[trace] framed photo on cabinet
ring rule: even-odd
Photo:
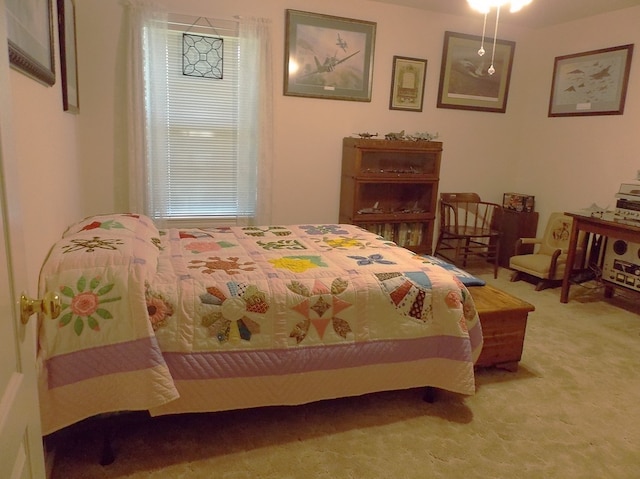
[[[421,112],[423,108],[424,93],[427,63],[427,60],[422,59],[394,56],[393,61],[391,91],[389,109],[394,110],[401,110]]]
[[[52,0],[6,0],[6,18],[9,55],[10,63],[12,67],[45,84],[51,86],[55,84],[55,64],[53,48],[53,27]]]
[[[626,94],[633,51],[633,44],[620,46],[561,56],[555,58],[548,117],[566,116],[615,115],[623,114]]]
[[[286,9],[284,95],[355,101],[371,101],[376,24],[372,22]]]
[[[495,43],[495,55],[493,51],[493,39],[485,37],[484,42],[487,47],[487,52],[481,56],[478,52],[483,44],[483,37],[446,31],[445,33],[437,104],[437,108],[447,108],[505,113],[506,109],[515,47],[515,42],[497,39]],[[494,71],[490,73],[491,66]]]

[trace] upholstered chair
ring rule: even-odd
[[[553,285],[558,285],[563,278],[566,265],[568,248],[572,225],[572,218],[560,212],[553,212],[549,217],[543,236],[538,238],[521,238],[517,240],[515,247],[515,255],[510,258],[509,267],[514,271],[511,277],[511,281],[517,281],[525,274],[538,279],[536,286],[537,291],[541,290]],[[582,264],[584,256],[584,249],[579,237],[576,253],[576,261],[574,267],[578,267]],[[529,254],[522,254],[523,245],[533,245],[533,252]]]

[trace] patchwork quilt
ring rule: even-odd
[[[247,395],[249,384],[261,385],[260,378],[326,377],[349,369],[349,374],[381,365],[424,365],[440,369],[438,384],[430,384],[429,372],[415,384],[433,385],[465,394],[474,393],[473,365],[482,347],[481,329],[473,301],[461,279],[440,265],[358,227],[344,224],[307,224],[159,230],[146,216],[113,214],[90,217],[70,227],[52,249],[41,271],[40,290],[57,291],[62,299],[62,311],[58,318],[40,318],[38,355],[43,429],[46,434],[96,414],[127,410],[152,410],[182,403],[197,383],[207,384],[207,400],[213,400],[237,380],[243,381],[238,394]],[[232,397],[210,410],[244,406]],[[298,402],[276,397],[268,400],[271,404]],[[339,391],[324,392],[323,397],[340,395]]]

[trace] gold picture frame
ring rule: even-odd
[[[423,108],[425,83],[427,66],[427,59],[422,59],[398,56],[394,56],[393,61],[391,91],[390,98],[389,109],[394,110],[398,110],[422,112]]]
[[[492,52],[493,46],[493,38],[485,38],[484,43],[492,47],[482,57],[477,53],[482,44],[482,37],[478,36],[446,31],[444,41],[437,106],[439,108],[446,108],[504,113],[506,109],[515,48],[515,42],[497,39],[495,43],[495,56]],[[493,64],[495,71],[492,75],[488,73],[488,69]]]
[[[284,95],[330,99],[371,102],[376,23],[372,22],[287,9],[286,16],[284,82]]]
[[[555,57],[548,116],[553,117],[570,116],[619,115],[623,114],[633,51],[633,43],[614,47]]]

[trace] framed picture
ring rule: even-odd
[[[286,9],[284,95],[342,100],[363,101],[371,101],[374,51],[376,24],[377,23]]]
[[[447,108],[505,113],[506,108],[513,60],[516,42],[497,39],[495,43],[495,54],[492,54],[494,40],[485,38],[485,44],[490,44],[491,48],[482,57],[477,53],[482,44],[482,37],[446,31],[445,34],[437,104],[437,108]],[[488,71],[493,63],[495,72],[491,75]]]
[[[615,47],[556,57],[554,66],[548,117],[567,116],[610,115],[623,114],[633,50],[633,44],[629,44]]]
[[[58,25],[60,49],[61,74],[63,103],[63,109],[72,113],[79,113],[78,79],[77,70],[76,36],[75,23],[75,7],[74,0],[57,0],[58,14]]]
[[[389,109],[394,110],[401,110],[421,112],[423,108],[423,101],[427,64],[427,60],[422,59],[394,56],[393,60],[392,79]]]
[[[55,68],[53,46],[52,0],[6,0],[6,17],[10,64],[16,69],[49,86],[55,84]]]

